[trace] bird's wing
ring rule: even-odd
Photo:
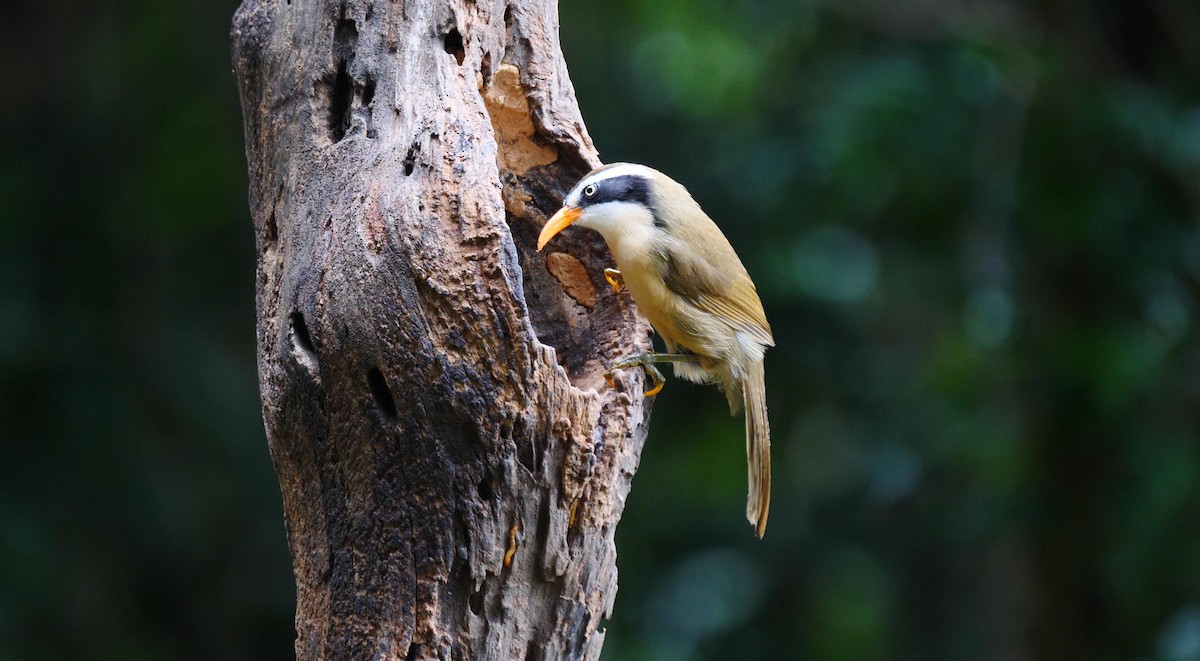
[[[667,287],[703,310],[719,318],[736,330],[745,332],[756,341],[766,346],[774,346],[774,341],[762,305],[752,281],[742,267],[733,273],[716,268],[700,255],[693,252],[669,248],[665,253],[664,281]],[[740,262],[730,250],[733,262],[741,267]]]

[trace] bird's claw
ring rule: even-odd
[[[611,268],[604,268],[604,278],[612,287],[616,293],[620,293],[621,286],[620,279],[622,274],[619,270]]]
[[[645,397],[651,397],[656,395],[664,388],[665,384],[665,379],[659,381],[649,390],[643,393]]]
[[[642,367],[646,374],[654,384],[651,388],[642,394],[646,397],[650,397],[659,393],[665,385],[666,379],[659,369],[649,361],[647,354],[639,354],[621,360],[613,364],[603,375],[610,388],[615,386],[614,374],[616,370],[631,367]]]

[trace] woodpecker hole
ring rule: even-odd
[[[409,149],[403,162],[404,172],[405,176],[410,176],[414,172],[415,166],[416,156],[420,149],[419,143],[414,143]]]
[[[295,311],[290,315],[291,335],[294,346],[299,350],[315,359],[316,355],[315,347],[303,316],[299,311]]]
[[[477,492],[481,500],[491,502],[494,498],[494,492],[489,479],[485,476],[477,485]]]
[[[372,368],[367,374],[367,381],[374,400],[381,413],[387,421],[391,422],[397,419],[398,411],[391,391],[384,377],[378,368]]]
[[[472,613],[478,616],[482,615],[484,606],[483,583],[478,590],[473,591],[469,599],[469,606]]]
[[[370,105],[373,100],[376,89],[376,81],[368,77],[364,83],[361,95],[361,104],[365,107]]]
[[[280,183],[266,223],[263,232],[264,237],[268,244],[275,244],[278,240],[278,226],[277,215],[283,202],[283,197],[285,190],[285,184]]]
[[[273,208],[264,227],[264,238],[269,243],[276,243],[278,235],[276,212]]]
[[[348,71],[348,64],[353,61],[358,34],[355,20],[345,18],[345,9],[343,5],[341,17],[335,25],[332,53],[336,64],[336,71],[331,81],[326,77],[325,83],[329,88],[329,112],[328,125],[331,138],[334,142],[338,142],[344,138],[350,126],[354,93],[354,83]]]
[[[329,120],[328,124],[331,138],[334,142],[339,142],[345,137],[351,122],[351,107],[353,88],[348,74],[346,60],[338,62],[338,68],[332,86]]]
[[[443,44],[445,52],[453,55],[459,65],[463,64],[465,57],[465,50],[463,38],[457,28],[453,28],[445,35]]]

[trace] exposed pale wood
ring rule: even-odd
[[[268,442],[281,485],[297,586],[297,656],[302,659],[555,659],[598,657],[616,590],[614,533],[642,447],[649,413],[639,373],[631,370],[614,390],[606,387],[601,374],[609,361],[649,346],[649,326],[602,278],[611,260],[598,235],[570,231],[555,243],[562,256],[536,254],[533,238],[568,186],[599,161],[583,124],[559,48],[556,3],[549,1],[349,0],[345,2],[246,0],[234,16],[234,64],[244,112],[252,213],[256,230],[259,372]]]

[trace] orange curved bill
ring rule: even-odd
[[[582,213],[582,209],[578,207],[564,206],[550,218],[544,227],[538,239],[537,250],[541,251],[545,244],[552,238],[573,222],[579,218]]]

